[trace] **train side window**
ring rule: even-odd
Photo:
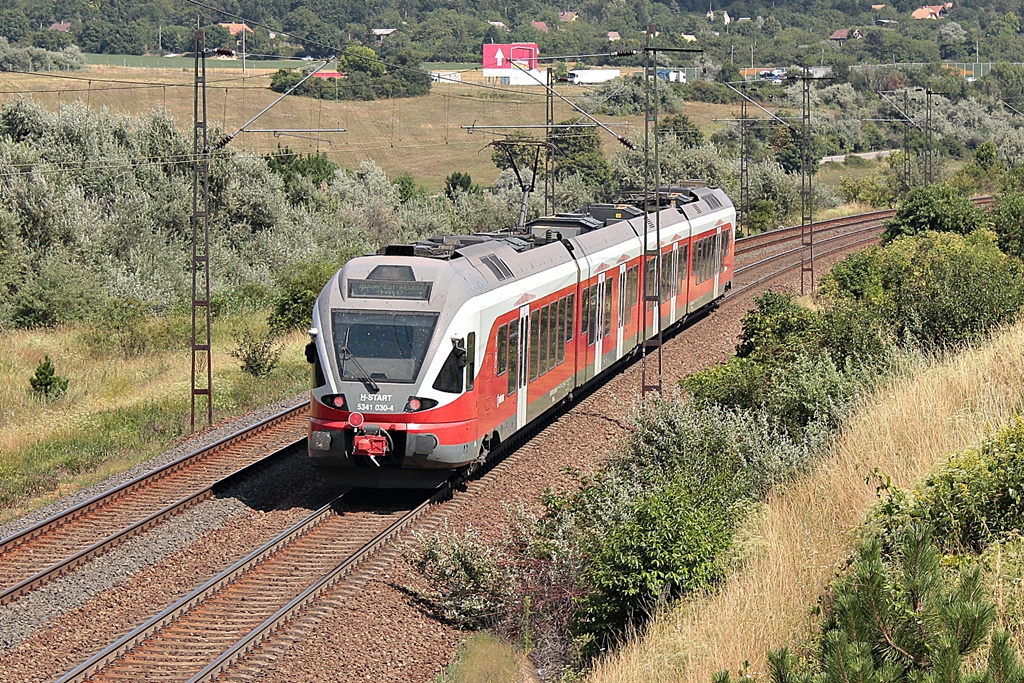
[[[589,302],[589,288],[583,288],[581,296],[581,318],[580,335],[582,336],[587,334],[589,329],[590,309]]]
[[[657,286],[656,278],[657,274],[657,258],[647,258],[645,265],[645,299],[649,296],[656,296]],[[646,300],[646,307],[648,310],[654,307],[654,300]]]
[[[720,273],[725,271],[725,262],[729,252],[731,244],[731,228],[725,228],[721,234],[721,246],[719,252],[719,257],[718,272]]]
[[[497,375],[499,376],[505,373],[507,368],[508,354],[508,325],[501,325],[498,330],[496,343],[497,351]]]
[[[514,319],[509,324],[508,351],[509,365],[507,391],[507,395],[512,395],[517,391],[519,376],[519,319]]]
[[[605,281],[604,313],[603,318],[604,327],[603,332],[604,337],[609,336],[612,326],[611,324],[613,308],[613,278],[608,277]]]
[[[640,270],[635,264],[632,268],[626,268],[626,322],[629,323],[633,318],[633,307],[637,301],[637,288],[639,284],[637,276]]]
[[[475,332],[468,332],[466,342],[466,391],[472,391],[475,385]]]
[[[672,261],[670,281],[671,296],[675,297],[679,294],[678,285],[678,280],[677,276],[679,264],[679,251],[678,248],[672,252]]]
[[[589,331],[589,344],[595,344],[597,339],[600,312],[598,309],[598,289],[599,285],[590,286],[590,301],[591,313]]]
[[[566,332],[565,341],[568,342],[573,339],[574,331],[575,299],[575,294],[569,294],[567,301],[567,309]]]
[[[671,296],[672,280],[671,274],[672,259],[668,253],[661,254],[661,275],[660,282],[659,301],[662,303],[668,302]]]
[[[539,368],[538,375],[546,374],[548,367],[549,336],[550,328],[549,311],[550,307],[546,305],[541,311],[541,324],[540,339],[538,355],[538,362]]]
[[[688,273],[688,257],[689,245],[684,244],[680,246],[679,253],[678,282],[679,293],[685,293],[686,289],[686,284]]]
[[[564,322],[559,315],[559,302],[557,300],[551,304],[550,321],[549,351],[548,354],[548,370],[552,369],[557,365],[558,341],[563,337],[560,333],[560,325]]]
[[[459,360],[463,353],[461,349],[453,347],[445,361],[435,381],[432,386],[436,390],[448,393],[461,393],[463,388],[463,368],[459,367]]]
[[[530,372],[530,381],[535,380],[538,375],[538,353],[540,326],[539,322],[540,311],[534,310],[531,315],[530,346],[529,356]]]
[[[558,302],[559,312],[559,324],[556,346],[557,363],[561,364],[564,360],[566,336],[566,331],[568,328],[571,336],[571,324],[567,325],[567,301],[564,297]]]

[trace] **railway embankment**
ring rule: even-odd
[[[767,679],[767,651],[784,646],[798,652],[813,653],[819,626],[814,612],[831,581],[846,567],[867,532],[864,523],[872,509],[895,487],[909,491],[940,470],[953,454],[967,452],[1024,411],[1024,324],[1019,323],[997,334],[991,341],[947,357],[926,359],[870,394],[844,424],[841,435],[815,469],[792,484],[770,495],[760,510],[742,528],[742,558],[713,595],[692,598],[658,616],[644,635],[599,663],[589,679],[597,683],[671,680],[707,682],[719,670],[737,671],[749,661],[748,674]],[[1019,586],[1012,580],[1014,551],[1011,544],[1000,572],[995,571],[995,551],[990,558],[986,592],[1000,595],[997,618],[1020,636]]]

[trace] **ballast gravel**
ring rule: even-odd
[[[165,557],[198,539],[204,533],[224,526],[230,518],[247,513],[249,508],[238,500],[228,498],[208,500],[154,528],[149,532],[133,538],[92,560],[80,569],[57,579],[13,602],[0,607],[0,651],[5,651],[20,643],[50,620],[63,615],[82,605],[100,593],[124,582],[127,578],[151,565],[161,562]]]

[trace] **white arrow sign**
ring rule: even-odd
[[[505,60],[505,56],[500,48],[498,48],[495,54],[496,63],[499,68],[502,67]]]

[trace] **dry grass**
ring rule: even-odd
[[[48,466],[33,459],[44,442],[80,443],[94,434],[100,439],[101,416],[117,413],[127,416],[155,405],[167,408],[165,431],[141,435],[135,447],[111,451],[95,468],[75,473],[57,471],[58,487],[34,498],[22,498],[12,507],[0,508],[0,522],[129,467],[149,457],[166,446],[166,437],[177,435],[179,415],[184,414],[186,432],[189,401],[191,356],[186,343],[182,349],[149,352],[134,358],[91,350],[83,343],[82,328],[69,327],[48,331],[15,331],[0,335],[0,474],[9,484],[27,473],[48,473]],[[309,383],[302,351],[306,335],[296,332],[281,339],[284,346],[280,368],[259,382],[243,374],[229,352],[236,347],[231,338],[232,329],[265,327],[265,321],[254,315],[237,315],[213,324],[215,420],[246,412],[260,404],[300,392]],[[58,400],[47,402],[35,397],[29,382],[39,361],[49,354],[58,375],[69,379],[68,392]]]
[[[988,345],[919,369],[916,376],[897,380],[869,400],[847,426],[831,454],[818,470],[773,495],[745,532],[749,555],[717,594],[682,604],[657,620],[645,636],[599,664],[590,679],[596,683],[614,682],[685,681],[708,683],[716,670],[736,670],[749,660],[751,672],[765,672],[765,653],[769,648],[806,642],[812,625],[811,608],[848,555],[866,511],[877,499],[871,474],[876,468],[898,486],[910,486],[950,453],[974,443],[1024,408],[1024,323],[1002,333]]]
[[[484,631],[470,634],[460,646],[457,660],[449,666],[447,670],[436,679],[440,683],[529,683],[539,680],[533,671],[528,659],[512,645]]]
[[[301,152],[321,151],[345,168],[355,168],[365,159],[374,159],[392,178],[407,172],[431,191],[442,188],[446,176],[457,170],[470,173],[476,183],[492,184],[499,172],[490,161],[491,150],[483,148],[494,137],[462,130],[460,125],[521,125],[545,122],[545,99],[539,87],[504,87],[511,92],[488,90],[466,84],[444,83],[434,85],[430,94],[422,97],[368,102],[333,102],[290,96],[251,126],[259,129],[344,127],[348,132],[323,135],[320,140],[258,133],[240,135],[232,144],[236,148],[270,153],[280,144]],[[137,114],[165,107],[186,130],[193,113],[192,74],[178,69],[93,67],[71,75],[85,80],[64,80],[41,74],[0,73],[0,102],[23,93],[49,107],[76,101],[122,113]],[[226,69],[209,72],[208,121],[226,131],[234,131],[279,96],[268,88],[271,71],[255,72],[246,76]],[[688,102],[685,111],[704,130],[715,126],[713,119],[730,117],[731,106]],[[578,117],[563,101],[555,100],[555,121]],[[639,125],[642,133],[642,116],[627,119],[601,118],[632,124],[616,130],[624,133]],[[578,97],[584,91],[572,85],[560,88],[566,97]],[[603,135],[606,153],[611,154],[618,145],[610,136]],[[144,88],[133,87],[144,82],[156,85]],[[626,134],[639,141],[635,131]]]

